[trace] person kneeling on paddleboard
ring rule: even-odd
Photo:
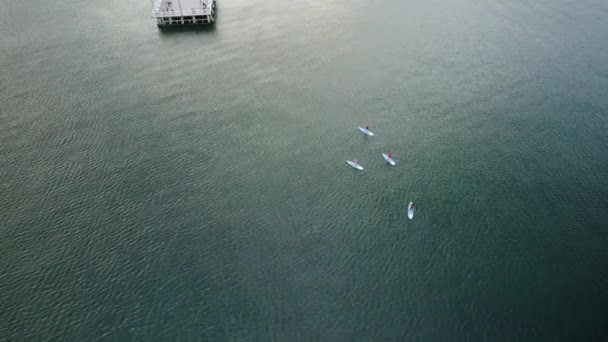
[[[365,127],[366,130],[369,130],[369,125],[366,124]]]
[[[389,151],[388,156],[391,160],[392,158],[392,153],[390,152]]]

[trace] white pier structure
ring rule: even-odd
[[[158,27],[176,25],[199,25],[210,24],[215,22],[216,0],[154,0],[154,5],[152,13],[152,17],[157,19]]]

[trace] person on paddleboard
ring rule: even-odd
[[[369,130],[369,126],[367,123],[365,126],[366,131],[367,130]]]
[[[388,156],[391,160],[392,158],[392,153],[390,152],[389,151]]]

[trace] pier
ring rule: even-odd
[[[153,4],[152,17],[156,18],[158,27],[169,26],[194,25],[199,25],[212,24],[215,20],[216,4],[216,0],[154,0]]]

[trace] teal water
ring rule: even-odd
[[[608,295],[608,117],[608,4],[605,0],[558,1],[397,1],[220,1],[217,22],[213,28],[159,31],[150,17],[150,1],[2,1],[0,76],[0,249],[0,341],[256,340],[299,341],[411,340],[432,341],[607,340]],[[419,207],[414,221],[405,221],[405,204],[415,199]],[[355,128],[368,122],[377,136],[365,140]],[[361,174],[347,167],[344,160],[358,158],[366,168]],[[386,167],[380,152],[393,152],[397,167]]]

